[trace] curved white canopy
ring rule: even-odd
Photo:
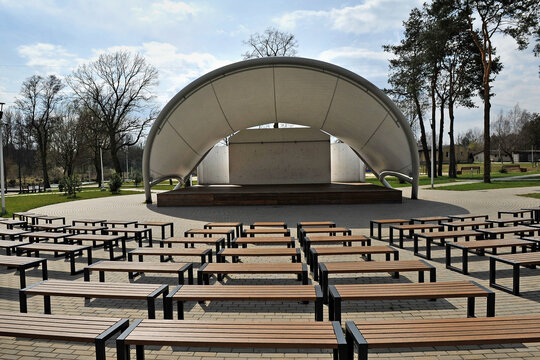
[[[243,61],[225,66],[209,73],[192,82],[173,97],[160,113],[149,134],[144,152],[143,169],[147,202],[151,202],[150,187],[158,182],[171,178],[185,179],[195,168],[213,146],[226,136],[243,129],[259,125],[277,122],[299,124],[322,130],[340,139],[349,145],[385,185],[390,187],[384,179],[387,175],[397,176],[413,184],[412,198],[416,198],[418,182],[418,153],[416,143],[408,123],[393,102],[380,90],[371,83],[358,75],[335,65],[311,59],[291,57],[269,57]]]

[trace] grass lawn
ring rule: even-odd
[[[520,196],[533,198],[538,199],[540,200],[540,193],[529,193],[525,194],[518,195]]]
[[[6,213],[3,217],[11,217],[12,213],[15,212],[27,211],[39,207],[64,202],[113,196],[129,195],[134,194],[141,194],[141,192],[125,190],[123,190],[118,194],[113,195],[108,191],[102,191],[95,189],[90,190],[86,189],[79,193],[78,193],[76,198],[69,198],[63,194],[55,193],[48,193],[24,195],[7,196],[5,199],[6,205]]]
[[[497,189],[506,188],[528,187],[535,186],[540,186],[540,181],[498,181],[490,183],[481,183],[461,184],[445,186],[437,187],[433,190],[447,190],[458,191],[481,190]]]

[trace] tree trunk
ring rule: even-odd
[[[430,159],[430,155],[429,150],[427,144],[426,132],[424,123],[420,104],[418,99],[415,95],[414,100],[415,104],[420,126],[421,132],[421,142],[424,154],[428,176],[431,176]]]
[[[451,98],[449,101],[449,136],[450,140],[449,167],[449,178],[457,178],[457,169],[455,149],[454,138],[454,123],[453,102]]]
[[[95,148],[97,149],[94,149],[93,163],[96,171],[96,175],[97,179],[96,180],[98,183],[98,187],[100,187],[100,189],[103,185],[101,182],[102,177],[101,170],[101,162],[99,148]]]
[[[113,134],[109,134],[110,144],[110,150],[111,158],[115,172],[119,174],[120,176],[122,173],[122,168],[117,154],[118,150],[116,145],[117,145],[114,133]]]
[[[490,155],[490,106],[490,99],[489,76],[489,72],[487,75],[487,81],[486,79],[486,75],[484,75],[484,175],[483,177],[484,183],[490,183],[491,162]]]
[[[45,189],[50,188],[50,184],[48,175],[47,160],[47,155],[46,151],[42,148],[40,150],[40,155],[42,168],[43,176],[43,188]]]
[[[439,131],[438,152],[438,170],[437,172],[438,176],[442,176],[443,164],[443,158],[444,160],[443,151],[443,145],[444,123],[444,107],[445,101],[441,97],[440,112],[440,127]]]

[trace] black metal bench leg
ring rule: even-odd
[[[96,339],[95,342],[95,348],[96,356],[96,360],[105,360],[106,358],[105,345],[105,341],[102,339]]]
[[[516,295],[520,295],[520,268],[519,264],[513,264],[513,294]]]
[[[45,295],[44,298],[44,313],[47,314],[51,314],[51,302],[50,297],[49,295]]]
[[[136,359],[139,360],[144,360],[144,346],[142,345],[136,345]]]
[[[472,318],[475,317],[475,298],[473,297],[468,297],[467,300],[467,316],[468,318]]]
[[[495,315],[495,293],[489,293],[487,299],[487,307],[486,316],[489,317],[494,317]]]

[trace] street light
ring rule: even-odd
[[[102,149],[102,145],[101,143],[99,144],[100,154],[101,172],[101,191],[106,191],[106,189],[104,183],[103,163]]]
[[[6,213],[5,204],[5,192],[4,171],[3,147],[2,121],[3,113],[3,107],[5,103],[0,102],[0,181],[1,203],[1,215],[4,215]]]

